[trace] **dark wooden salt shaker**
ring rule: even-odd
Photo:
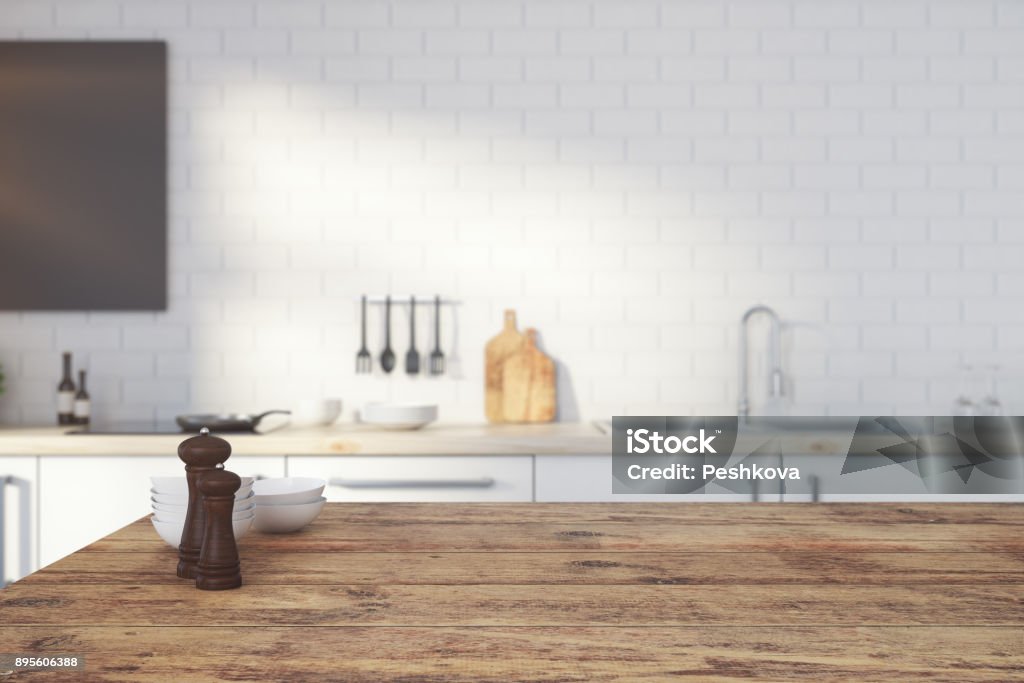
[[[178,447],[179,458],[186,463],[185,467],[189,498],[185,522],[179,547],[179,562],[177,568],[177,577],[195,579],[205,528],[205,512],[202,502],[202,496],[198,487],[198,480],[202,474],[214,471],[217,466],[225,462],[231,454],[231,445],[223,439],[210,435],[208,429],[203,428],[199,435],[185,440]]]
[[[205,514],[205,530],[196,575],[196,587],[203,590],[224,590],[242,586],[239,557],[233,530],[232,520],[235,495],[241,485],[241,478],[236,474],[226,470],[214,470],[202,474],[198,483],[202,495]]]

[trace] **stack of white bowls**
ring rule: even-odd
[[[286,533],[299,531],[316,519],[322,510],[326,500],[321,494],[327,483],[324,479],[301,477],[286,477],[284,478],[260,479],[255,482],[253,489],[255,496],[255,527],[257,531],[272,533]]]
[[[150,491],[153,514],[152,523],[160,537],[171,546],[177,548],[180,542],[188,507],[188,489],[185,477],[151,477],[152,487]],[[233,512],[233,529],[236,540],[242,538],[252,526],[255,518],[255,506],[252,477],[241,477],[242,485],[236,494]]]

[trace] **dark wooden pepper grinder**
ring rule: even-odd
[[[203,590],[223,590],[237,588],[242,585],[239,556],[233,530],[233,511],[235,496],[241,485],[241,478],[236,474],[226,470],[214,470],[202,474],[198,483],[202,494],[205,513],[205,530],[196,575],[196,587]]]
[[[203,428],[199,435],[185,440],[178,447],[179,458],[186,463],[185,467],[189,498],[185,522],[179,548],[179,562],[177,568],[177,577],[195,579],[205,528],[205,514],[198,482],[201,475],[213,471],[227,460],[231,453],[231,445],[223,439],[210,435],[208,429]]]

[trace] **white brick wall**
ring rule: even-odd
[[[500,328],[502,308],[514,307],[566,369],[581,417],[640,411],[726,413],[734,411],[737,320],[747,305],[767,302],[787,320],[785,352],[797,413],[946,412],[961,362],[999,362],[1006,368],[1000,389],[1011,410],[1024,403],[1024,281],[1018,271],[1024,255],[1024,88],[1024,13],[1016,0],[808,0],[326,1],[321,2],[0,0],[0,39],[164,37],[171,55],[170,310],[165,313],[0,313],[0,359],[8,376],[0,417],[5,422],[49,422],[61,349],[71,349],[91,374],[97,413],[126,417],[169,416],[186,409],[258,410],[313,394],[340,394],[351,409],[369,398],[437,398],[449,420],[481,417],[481,345]],[[462,301],[443,326],[452,375],[437,379],[353,375],[357,295],[439,293]],[[406,329],[398,314],[396,351],[405,351]],[[379,351],[380,324],[372,317],[371,345]],[[430,330],[420,325],[421,350]]]

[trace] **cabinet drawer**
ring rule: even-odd
[[[972,477],[966,487],[955,472],[943,472],[943,478],[931,478],[929,487],[916,472],[894,464],[841,474],[841,461],[831,456],[798,455],[785,455],[783,464],[788,467],[798,467],[801,473],[801,480],[786,483],[785,502],[801,502],[816,499],[821,502],[897,502],[918,503],[941,502],[982,503],[1018,503],[1024,501],[1021,481],[1010,479],[997,482],[1003,487],[996,492],[981,492],[992,489],[993,480],[984,476]]]
[[[288,456],[288,476],[306,476],[323,478],[329,482],[324,494],[329,501],[405,502],[435,502],[462,501],[466,502],[509,501],[527,502],[532,500],[533,470],[533,456],[486,456],[476,457],[454,456],[376,456],[338,457]]]
[[[669,502],[677,501],[694,502],[743,502],[751,500],[751,496],[731,493],[683,494],[613,494],[612,489],[612,455],[557,455],[557,456],[536,456],[536,501],[541,502]]]

